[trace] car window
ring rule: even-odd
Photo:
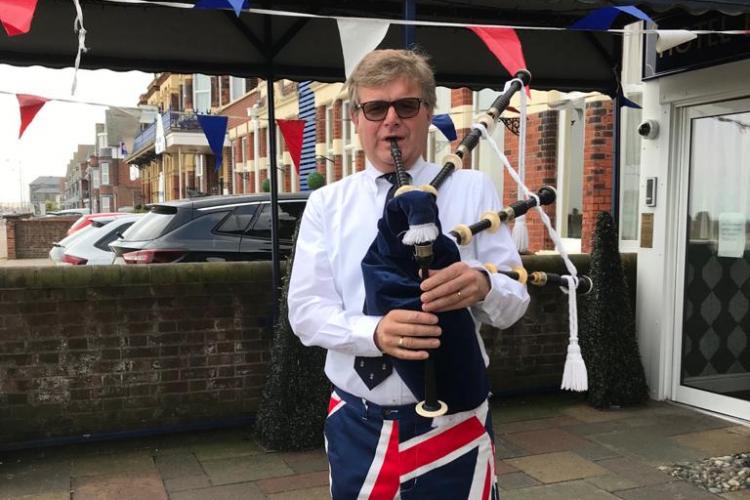
[[[292,240],[296,227],[297,221],[301,216],[305,206],[305,201],[283,201],[279,203],[279,221],[278,225],[279,233],[279,239]],[[248,236],[260,238],[271,238],[271,207],[269,203],[263,203],[263,207],[251,229],[247,233]]]
[[[137,224],[133,224],[127,231],[123,233],[123,239],[129,241],[151,240],[159,237],[175,216],[177,213],[164,213],[152,211],[148,213],[139,220]]]
[[[108,245],[114,241],[126,230],[133,225],[134,221],[130,222],[127,222],[113,229],[95,243],[94,246],[102,251],[111,252],[111,250]]]
[[[217,232],[240,235],[244,233],[251,221],[259,206],[258,203],[237,206],[222,222],[216,230]]]

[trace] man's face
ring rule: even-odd
[[[416,116],[409,118],[403,118],[399,117],[393,105],[389,107],[385,117],[379,121],[368,120],[361,109],[352,111],[352,119],[366,156],[377,169],[385,173],[393,171],[394,165],[390,150],[391,139],[395,138],[402,153],[403,164],[408,169],[425,151],[427,136],[433,113],[422,103]],[[399,99],[410,97],[422,98],[419,86],[414,82],[404,79],[397,79],[381,87],[359,87],[358,92],[359,103],[362,104],[373,101],[395,101]]]

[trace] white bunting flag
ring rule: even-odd
[[[656,52],[660,53],[697,38],[697,34],[687,30],[657,30]]]
[[[337,19],[338,26],[340,34],[345,67],[345,75],[347,80],[356,66],[365,55],[376,48],[384,38],[388,30],[390,23],[378,20],[363,20]]]

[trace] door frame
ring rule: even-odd
[[[719,104],[726,106],[730,102],[735,101],[735,112],[743,112],[750,111],[750,96],[727,96],[723,99],[709,101],[693,100],[673,105],[672,112],[675,126],[673,130],[671,153],[674,160],[671,165],[675,174],[669,194],[674,203],[670,204],[668,215],[668,227],[676,228],[668,236],[667,254],[671,256],[671,267],[668,271],[675,278],[671,286],[665,288],[674,290],[671,316],[672,356],[664,357],[671,366],[667,372],[671,377],[670,398],[675,401],[733,417],[750,421],[750,402],[682,385],[681,380],[686,247],[687,241],[687,219],[690,170],[691,119],[727,113],[726,107],[718,108]]]

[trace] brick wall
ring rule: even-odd
[[[69,228],[78,217],[47,217],[26,219],[18,218],[5,218],[6,227],[7,259],[38,258],[46,258],[53,244],[66,236]]]
[[[613,116],[612,101],[594,101],[586,104],[585,113],[585,133],[583,181],[583,214],[581,243],[583,252],[591,252],[591,240],[594,230],[598,212],[611,210],[613,150]]]
[[[41,438],[157,428],[254,415],[257,409],[269,362],[270,262],[131,266],[67,267],[44,268],[44,272],[31,268],[0,268],[0,447]],[[495,394],[559,387],[567,344],[567,301],[557,288],[531,289],[532,303],[523,319],[505,331],[484,327],[483,334],[491,361],[490,376]],[[527,269],[564,272],[561,261],[555,256],[523,257]],[[626,275],[633,285],[635,270],[635,255],[625,255]],[[580,273],[588,270],[588,256],[573,256]]]

